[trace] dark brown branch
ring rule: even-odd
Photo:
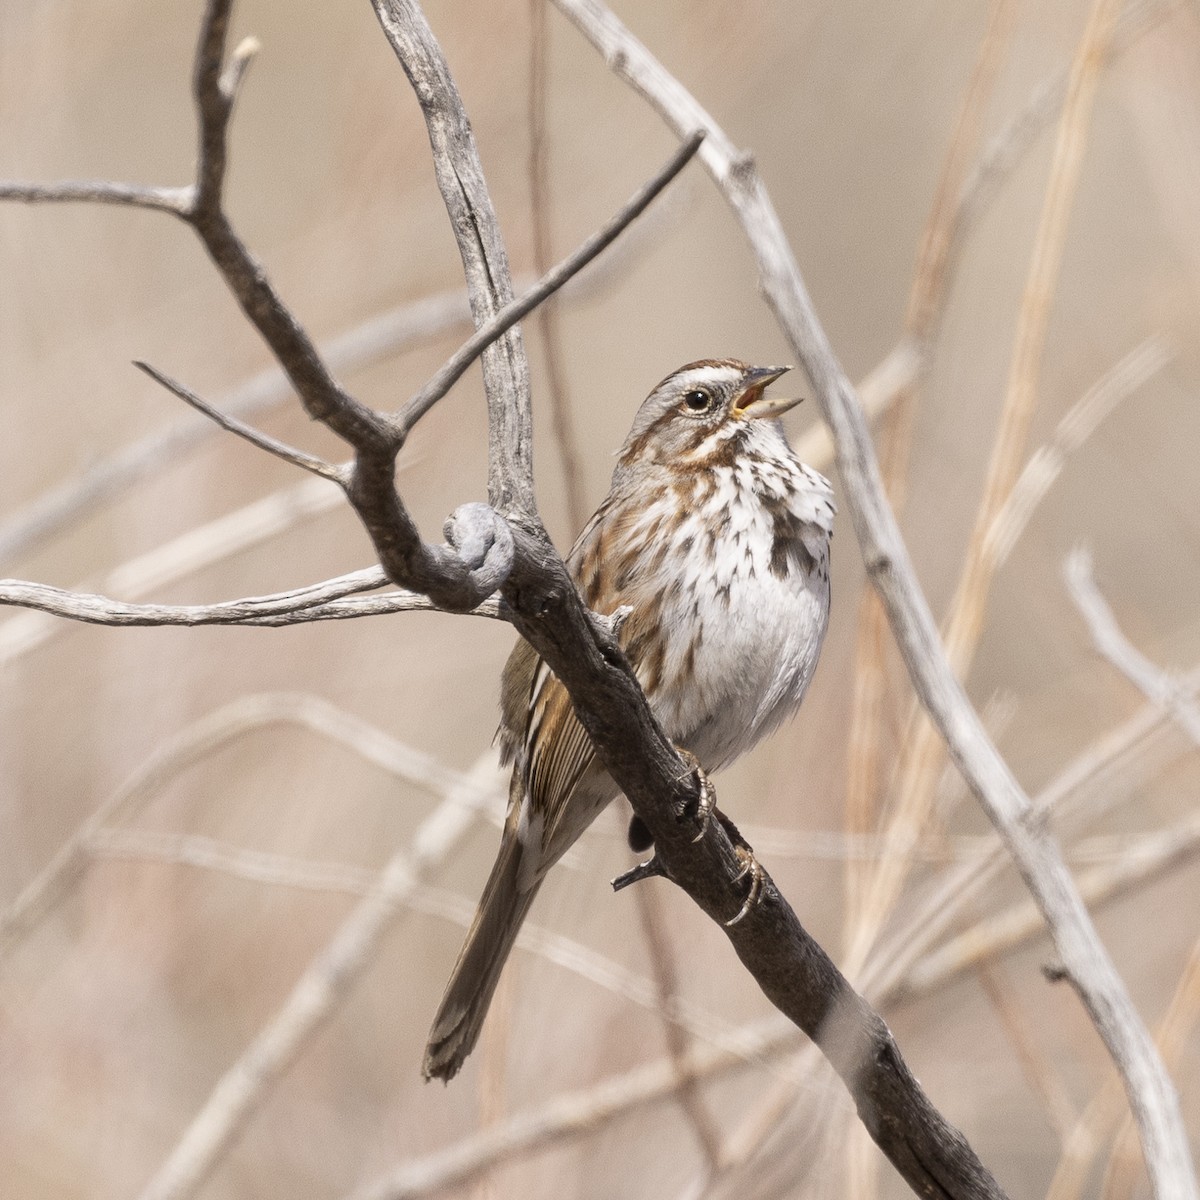
[[[405,407],[396,421],[402,437],[406,437],[418,420],[444,396],[480,354],[503,334],[552,295],[614,242],[685,167],[698,150],[703,139],[703,133],[697,133],[685,140],[664,166],[600,229],[586,239],[571,255],[545,274],[536,285],[480,326],[472,337],[466,341]]]
[[[394,464],[401,442],[390,419],[354,399],[332,377],[306,332],[275,291],[264,272],[237,235],[224,212],[222,191],[227,165],[227,135],[237,86],[249,57],[243,48],[226,67],[224,57],[232,0],[209,0],[201,29],[194,73],[194,88],[200,128],[200,156],[195,201],[187,217],[247,317],[265,339],[292,382],[307,412],[349,443],[356,453],[346,493],[373,541],[380,563],[394,583],[425,593],[435,605],[452,611],[471,611],[492,593],[506,572],[511,540],[500,522],[481,506],[467,506],[448,526],[449,547],[425,544],[394,487]],[[463,559],[458,544],[470,547],[473,558]]]
[[[233,106],[234,92],[223,85],[224,49],[232,0],[209,0],[202,28],[195,72],[195,97],[200,123],[200,158],[195,200],[187,216],[243,311],[267,343],[287,373],[307,412],[360,451],[368,449],[384,456],[397,450],[394,432],[386,419],[348,394],[329,373],[309,336],[279,297],[261,267],[241,241],[224,213],[222,191],[227,165],[227,132]]]
[[[727,923],[742,910],[748,884],[743,877],[744,859],[719,821],[710,822],[707,835],[696,844],[694,823],[670,815],[691,811],[696,801],[695,777],[680,771],[681,760],[663,737],[616,650],[589,633],[591,626],[566,578],[546,590],[543,577],[557,566],[546,558],[537,566],[538,546],[517,531],[518,553],[506,594],[514,608],[514,623],[549,661],[575,699],[576,710],[611,773],[655,837],[656,854],[668,876],[723,928],[738,955],[770,1000],[820,1045],[849,1087],[867,1129],[919,1195],[998,1198],[1004,1194],[957,1131],[935,1109],[907,1067],[885,1024],[852,988],[766,876],[759,899],[734,926]],[[541,615],[532,621],[524,615],[531,608]]]

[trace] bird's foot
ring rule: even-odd
[[[694,773],[699,787],[699,795],[696,801],[687,805],[678,815],[678,820],[693,820],[700,826],[692,843],[701,841],[707,832],[710,819],[716,810],[716,799],[715,790],[695,755],[685,749],[675,747],[687,765],[687,772],[681,779]]]
[[[724,923],[726,927],[732,927],[745,918],[760,901],[762,894],[765,873],[750,847],[744,843],[735,846],[735,852],[742,863],[742,868],[735,881],[750,875],[750,883],[746,898],[739,912],[732,918]]]

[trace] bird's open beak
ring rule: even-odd
[[[732,412],[735,417],[743,419],[773,418],[781,415],[801,402],[799,398],[764,398],[763,393],[767,386],[789,371],[791,367],[755,367],[747,371],[740,391],[733,401]]]

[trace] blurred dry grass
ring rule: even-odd
[[[248,726],[156,785],[88,869],[0,962],[0,1180],[6,1197],[135,1194],[354,903],[364,880],[407,845],[438,803],[438,789],[397,775],[395,763],[291,721]],[[1140,34],[1102,74],[1048,330],[1026,460],[1097,381],[1149,337],[1170,349],[1071,453],[994,580],[969,686],[1022,782],[1035,795],[1146,702],[1093,648],[1061,579],[1061,559],[1080,540],[1092,545],[1099,582],[1128,635],[1153,662],[1185,671],[1200,659],[1199,404],[1200,15],[1183,3]],[[656,996],[671,987],[685,1052],[702,1056],[771,1013],[716,931],[666,886],[650,885],[677,962],[656,984],[638,901],[605,882],[628,862],[615,807],[551,881],[532,918],[545,936],[516,957],[481,1051],[450,1089],[424,1087],[417,1075],[427,1025],[497,840],[491,822],[475,821],[390,932],[368,971],[245,1127],[204,1196],[341,1196],[396,1166],[500,1137],[512,1122],[668,1054]],[[903,330],[918,245],[988,20],[989,5],[728,4],[675,0],[622,15],[740,143],[753,147],[837,351],[858,378],[884,358]],[[65,626],[4,665],[0,757],[0,897],[6,905],[138,767],[217,709],[259,693],[308,693],[462,772],[476,764],[494,729],[496,679],[512,636],[501,626],[428,614],[282,630],[108,630]],[[286,297],[319,337],[460,282],[415,103],[367,7],[245,2],[235,26],[262,39],[235,127],[231,209]],[[0,210],[0,342],[5,410],[0,509],[6,516],[135,440],[183,419],[172,400],[127,365],[141,357],[213,397],[269,363],[185,231],[150,213],[8,206]],[[1073,995],[1042,978],[1048,946],[1036,935],[964,972],[935,974],[883,1009],[915,1071],[1013,1195],[1141,1195],[1124,1162],[1106,1060]],[[770,1053],[699,1083],[686,1106],[662,1096],[511,1156],[452,1195],[867,1196],[872,1173],[847,1147],[854,1119],[842,1088],[798,1040],[772,1039]],[[198,8],[112,0],[102,6],[7,2],[0,11],[0,177],[184,180],[194,151],[187,79]],[[650,385],[684,360],[717,353],[774,362],[783,344],[757,296],[752,265],[721,201],[694,171],[662,224],[630,251],[623,271],[560,306],[558,335],[587,505],[597,502],[634,408]],[[944,612],[956,587],[993,443],[1054,139],[1050,124],[969,229],[914,409],[904,528],[935,611]],[[799,719],[718,781],[719,792],[815,935],[841,960],[856,929],[843,879],[874,868],[877,843],[844,813],[862,573],[847,521],[835,542],[834,618],[821,669]],[[8,563],[4,575],[83,585],[300,480],[243,444],[215,436]],[[616,208],[670,147],[666,132],[551,11],[547,105],[552,247],[561,254]],[[528,165],[529,6],[513,0],[477,9],[443,1],[427,8],[465,95],[516,271],[533,267]],[[1195,1030],[1200,868],[1188,854],[1096,909],[1101,930],[1149,1025],[1170,1017],[1175,1073],[1191,1128],[1200,1130],[1200,1041]],[[1058,828],[1080,874],[1128,861],[1144,837],[1192,819],[1200,759],[1184,733],[1167,725],[1088,778]],[[989,846],[983,820],[950,773],[935,782],[915,861],[862,974],[879,979],[939,912],[952,917],[936,945],[1024,900],[1007,869],[953,910],[946,890]],[[198,602],[282,589],[366,565],[369,549],[348,513],[334,507],[155,585],[154,599]],[[402,484],[426,530],[484,489],[484,414],[476,372],[426,420],[406,454]],[[1020,6],[981,116],[981,148],[1072,58],[1090,5]],[[459,340],[453,329],[346,378],[358,396],[385,407],[409,395]],[[529,326],[539,430],[539,502],[561,546],[572,536],[544,384],[544,347]],[[873,811],[886,806],[910,708],[901,668],[883,654]],[[271,433],[333,455],[329,439],[286,404],[260,420]],[[878,1193],[904,1194],[885,1166]],[[314,879],[311,862],[353,868]],[[705,1183],[713,1147],[726,1171]]]

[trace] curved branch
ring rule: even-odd
[[[296,590],[257,597],[250,597],[206,605],[170,605],[124,602],[100,595],[77,592],[23,580],[0,580],[0,606],[16,606],[90,624],[122,627],[147,626],[256,625],[278,627],[314,621],[413,611],[441,611],[433,601],[417,592],[393,591],[379,596],[348,600],[352,595],[386,586],[388,580],[381,568],[370,568]],[[470,611],[476,615],[504,619],[499,601],[493,596]]]

